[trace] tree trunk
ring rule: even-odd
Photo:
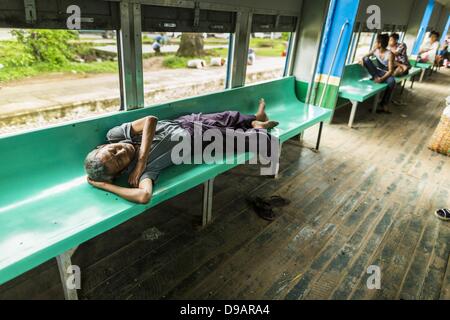
[[[201,33],[182,33],[181,39],[179,48],[177,52],[177,56],[184,57],[199,57],[204,55],[204,44],[203,37]]]

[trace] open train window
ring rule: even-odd
[[[0,135],[14,133],[106,113],[118,111],[121,105],[117,52],[116,31],[120,26],[117,3],[100,2],[95,5],[86,0],[77,2],[81,10],[82,18],[80,31],[67,29],[67,20],[69,15],[66,11],[67,2],[61,1],[38,1],[30,14],[25,14],[24,1],[8,1],[0,4]]]
[[[375,43],[377,33],[382,31],[373,32],[375,31],[364,30],[361,26],[360,31],[354,31],[347,58],[347,64],[355,63],[361,60],[373,47]],[[406,26],[392,25],[384,24],[382,33],[386,33],[390,34],[395,32],[399,34],[400,40],[402,42],[405,36]]]
[[[255,14],[252,20],[252,31],[250,39],[247,65],[246,84],[254,83],[284,77],[287,66],[291,37],[296,28],[297,18],[290,16],[283,16]]]
[[[144,93],[145,104],[149,105],[221,90],[225,88],[229,71],[228,61],[229,57],[230,39],[235,27],[235,13],[223,11],[205,10],[198,7],[192,8],[182,8],[142,5],[143,61]]]
[[[349,51],[349,56],[351,53],[351,55],[347,61],[349,63],[355,63],[359,61],[373,48],[374,42],[376,35],[376,33],[372,32],[361,32],[358,37],[359,41],[358,41],[354,44],[354,48],[353,52]]]

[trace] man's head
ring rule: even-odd
[[[389,43],[389,36],[386,34],[378,34],[376,40],[376,48],[379,49],[386,49]]]
[[[392,33],[389,38],[389,45],[390,47],[394,47],[398,44],[399,40],[399,34],[397,33]]]
[[[99,146],[88,154],[84,163],[86,172],[91,180],[102,182],[110,182],[125,169],[129,166],[135,155],[136,149],[132,144],[126,143],[114,143]]]
[[[439,32],[435,31],[431,31],[430,35],[430,39],[431,43],[433,43],[439,40],[440,34]]]

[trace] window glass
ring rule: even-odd
[[[256,32],[251,34],[248,56],[246,76],[246,84],[254,83],[283,77],[288,53],[289,41],[291,34],[290,32]]]
[[[364,56],[368,53],[369,53],[372,48],[371,47],[373,44],[374,37],[374,33],[372,32],[362,32],[360,36],[359,41],[356,48],[356,52],[354,58],[352,62],[357,62],[361,60],[363,56]]]
[[[217,91],[224,90],[227,73],[227,68],[230,33],[191,33],[171,32],[153,33],[143,32],[143,71],[145,104],[150,105],[168,101]]]

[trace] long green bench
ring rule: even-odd
[[[259,97],[266,99],[268,116],[279,121],[281,125],[271,132],[283,142],[301,133],[306,129],[317,124],[321,125],[331,117],[331,111],[300,102],[295,95],[295,79],[290,77],[274,81],[176,101],[152,107],[84,120],[0,138],[2,153],[0,172],[0,276],[0,285],[52,258],[57,258],[66,299],[76,299],[77,291],[66,286],[71,255],[80,244],[130,219],[167,200],[200,184],[204,184],[203,213],[203,223],[211,221],[213,181],[216,176],[244,162],[252,156],[248,153],[237,155],[233,164],[221,163],[217,164],[187,165],[172,166],[163,171],[155,187],[151,202],[146,205],[138,205],[92,187],[86,183],[83,162],[85,155],[96,146],[104,142],[106,132],[114,126],[149,115],[155,115],[161,119],[172,119],[191,112],[211,113],[227,110],[238,110],[244,113],[255,114]],[[317,149],[320,141],[319,133]]]
[[[387,87],[387,84],[383,83],[377,83],[371,80],[371,76],[365,68],[356,62],[355,64],[350,64],[345,66],[343,77],[339,89],[339,98],[348,100],[352,103],[352,108],[348,124],[348,126],[352,129],[358,105],[360,103],[374,97],[374,103],[372,111],[375,112],[379,101],[380,95]],[[412,68],[409,73],[410,74],[400,77],[396,77],[396,82],[399,83],[403,82],[402,93],[407,80],[411,80],[412,82],[411,89],[414,83],[416,75],[421,72],[419,68]]]

